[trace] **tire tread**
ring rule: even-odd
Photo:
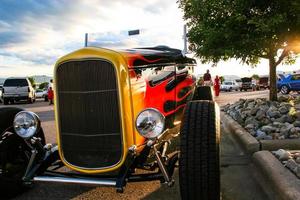
[[[181,198],[186,199],[217,200],[220,196],[220,183],[219,160],[219,135],[220,128],[218,112],[218,107],[213,101],[193,101],[188,103],[184,114],[183,122],[181,128],[181,143],[180,147],[181,151],[181,155],[179,160],[180,164],[179,172],[180,184]]]

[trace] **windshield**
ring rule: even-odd
[[[24,86],[28,86],[27,80],[25,79],[8,79],[4,82],[4,86],[7,87],[14,87],[19,86],[23,87]]]

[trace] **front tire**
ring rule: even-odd
[[[193,100],[209,100],[213,101],[214,98],[213,95],[212,87],[208,86],[200,86],[196,87],[194,95]]]
[[[219,155],[220,126],[219,115],[219,108],[213,101],[192,101],[187,104],[181,129],[180,136],[181,140],[180,148],[181,152],[179,162],[179,170],[180,186],[181,198],[184,200],[196,199],[207,200],[220,200],[220,178]]]

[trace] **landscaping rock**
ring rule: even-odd
[[[266,133],[260,130],[257,130],[256,133],[256,139],[260,140],[265,138],[267,135]]]
[[[287,106],[283,106],[279,108],[278,111],[282,114],[287,114],[289,112],[289,108],[285,107]]]
[[[292,172],[299,178],[300,178],[300,150],[299,152],[295,151],[290,152],[282,149],[280,149],[277,151],[272,152],[281,162],[282,164]]]
[[[245,129],[250,130],[255,128],[254,124],[247,124],[245,127]]]
[[[279,102],[284,102],[288,101],[288,97],[284,96],[279,96],[278,99]]]
[[[280,122],[273,122],[273,126],[278,128],[282,128],[280,127],[284,126],[284,124]]]
[[[296,127],[300,127],[300,121],[296,121],[292,124]]]
[[[277,118],[281,117],[281,114],[280,113],[275,106],[272,106],[272,108],[271,106],[267,112],[267,115],[271,118]]]
[[[291,134],[289,137],[289,139],[298,139],[299,138],[299,134]]]
[[[232,104],[228,104],[223,107],[223,110],[228,114],[236,121],[241,125],[252,135],[256,137],[260,140],[275,139],[283,139],[300,138],[300,110],[295,109],[294,99],[298,99],[300,104],[300,98],[292,96],[290,97],[280,97],[280,100],[277,102],[273,101],[269,101],[265,99],[261,98],[257,99],[242,99]]]
[[[290,158],[286,163],[286,167],[290,169],[291,171],[296,172],[298,167],[298,165],[295,161],[294,159]]]
[[[300,101],[298,99],[297,103],[296,101],[294,106],[296,110],[300,110]],[[299,96],[298,98],[300,99]]]
[[[246,126],[250,124],[253,124],[254,127],[257,128],[259,127],[259,123],[254,117],[250,117],[246,119],[244,123],[245,123]]]
[[[258,121],[260,121],[260,125],[265,126],[263,125],[267,125],[273,122],[268,118],[264,118],[260,120]]]
[[[289,133],[292,128],[295,127],[293,125],[286,122],[283,127],[281,127],[280,131],[281,135],[284,135],[287,139],[289,134]]]
[[[261,120],[266,117],[266,111],[259,109],[256,113],[256,118],[257,120]]]
[[[300,111],[296,111],[294,114],[295,118],[300,121]]]
[[[279,150],[273,152],[274,155],[281,161],[286,161],[290,159],[291,159],[291,155],[290,152],[287,151],[283,149],[279,149]]]
[[[276,131],[276,128],[269,125],[267,125],[262,127],[261,126],[261,131],[262,131],[268,134],[272,132]]]
[[[254,116],[255,116],[258,111],[260,108],[258,107],[254,107],[250,112],[251,115]]]

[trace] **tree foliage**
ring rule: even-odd
[[[224,76],[220,76],[220,79],[221,85],[225,80]]]
[[[253,74],[251,78],[256,80],[260,80],[258,79],[260,78],[258,74]]]
[[[190,44],[190,49],[204,62],[211,62],[216,63],[222,60],[226,60],[233,58],[240,60],[245,63],[254,66],[258,64],[261,57],[269,60],[271,84],[276,91],[276,66],[283,62],[290,64],[294,62],[298,53],[300,52],[300,0],[203,0],[179,0],[179,6],[184,12],[184,17],[189,28],[188,37]],[[275,98],[274,93],[270,99]]]
[[[34,88],[36,86],[35,79],[32,77],[28,77],[28,79],[31,83],[31,84]]]
[[[48,82],[44,82],[39,85],[39,89],[47,89],[49,84]]]

